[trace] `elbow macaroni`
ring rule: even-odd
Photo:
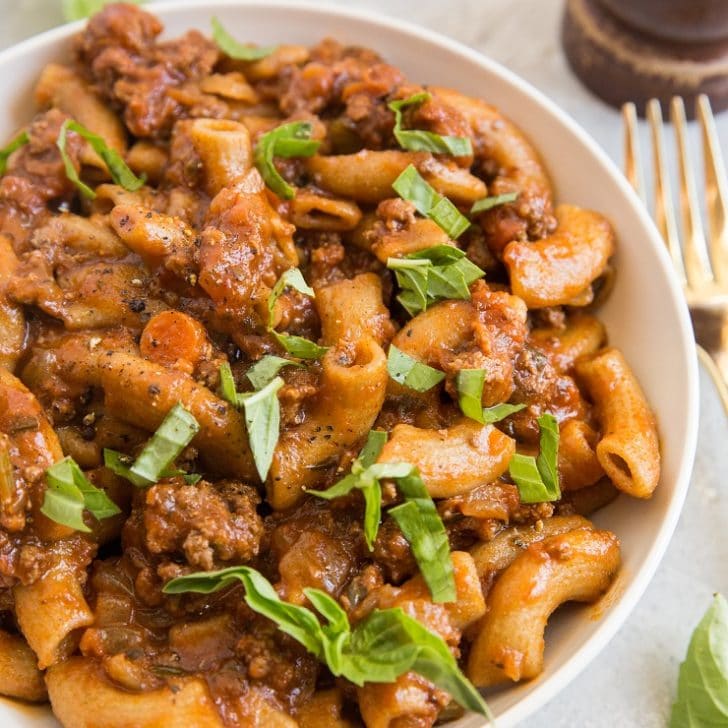
[[[218,728],[230,724],[262,728],[427,728],[456,714],[448,693],[420,674],[407,672],[388,683],[332,681],[317,657],[245,603],[241,584],[215,594],[168,594],[162,587],[173,577],[249,564],[261,569],[285,603],[310,606],[306,588],[316,586],[338,602],[354,628],[375,609],[400,608],[443,640],[477,687],[535,678],[544,668],[544,631],[551,613],[566,601],[592,601],[608,590],[620,568],[620,542],[585,518],[618,494],[649,498],[661,477],[658,427],[641,387],[596,314],[614,273],[615,231],[599,213],[555,202],[548,174],[534,145],[493,105],[438,86],[404,106],[398,129],[469,140],[473,150],[456,156],[400,146],[390,103],[424,91],[371,51],[326,40],[313,49],[290,45],[244,50],[256,59],[233,58],[197,31],[159,42],[159,21],[134,5],[111,4],[75,39],[73,65],[48,64],[35,87],[39,114],[26,125],[29,141],[9,156],[0,205],[0,534],[5,632],[0,630],[0,694],[35,702],[47,701],[65,728]],[[362,448],[386,439],[371,464],[401,463],[418,471],[450,542],[456,600],[435,602],[420,544],[390,509],[403,501],[403,481],[368,478]],[[194,417],[200,429],[153,483],[141,488],[122,475],[177,403]],[[549,412],[559,423],[558,498],[534,504],[511,469],[514,453],[537,454],[540,417]],[[68,135],[69,163],[95,196],[81,197],[54,142],[68,116],[100,135],[130,169],[97,154],[77,135]],[[455,227],[429,209],[425,186],[413,200],[400,198],[391,185],[410,164],[443,201],[439,213],[467,218]],[[272,166],[254,153],[262,135],[293,121],[299,137],[277,136]],[[325,501],[307,492],[327,489],[351,473],[363,476],[351,492]],[[436,245],[458,250],[446,265],[409,258]],[[45,472],[68,456],[81,469],[62,482]],[[160,462],[179,445],[168,432],[151,448]],[[372,545],[369,505],[380,500],[381,519]],[[505,194],[507,201],[471,215],[473,203]],[[122,465],[104,466],[106,448],[119,451]],[[129,170],[146,181],[129,183]]]

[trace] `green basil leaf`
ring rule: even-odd
[[[106,5],[116,0],[63,0],[62,4],[63,16],[67,22],[88,18],[101,10]],[[144,0],[126,0],[130,2],[138,4]]]
[[[87,185],[81,181],[71,160],[66,151],[67,132],[71,131],[76,133],[88,142],[92,148],[102,159],[106,165],[114,182],[129,191],[136,191],[145,184],[145,176],[137,177],[131,170],[117,151],[109,147],[102,137],[92,132],[74,120],[67,119],[62,124],[56,144],[60,152],[67,178],[75,184],[82,194],[91,199],[95,198],[95,192]]]
[[[227,55],[231,58],[243,61],[256,61],[268,56],[276,50],[279,46],[267,46],[261,47],[249,44],[242,44],[235,40],[223,27],[220,21],[214,16],[211,21],[212,29],[212,37],[217,46]]]
[[[430,591],[434,603],[452,602],[456,600],[456,588],[447,532],[434,503],[417,471],[398,480],[398,488],[405,498],[404,503],[389,510],[389,515],[394,518],[411,547],[421,573]]]
[[[722,595],[716,594],[711,605],[693,632],[685,659],[680,666],[677,697],[672,709],[670,728],[704,728],[708,726],[728,726],[728,604]]]
[[[552,500],[557,500],[561,497],[558,470],[559,425],[557,419],[549,413],[544,413],[537,418],[540,433],[539,452],[536,462],[540,474]]]
[[[429,390],[445,378],[445,374],[417,360],[400,350],[392,344],[389,348],[387,366],[390,377],[395,381],[416,391],[423,392]]]
[[[471,299],[469,284],[484,276],[484,271],[467,259],[465,252],[453,246],[447,245],[438,245],[410,254],[404,258],[388,258],[387,267],[395,272],[395,276],[401,291],[397,299],[411,316],[427,309],[431,304],[443,299]]]
[[[561,496],[558,474],[558,455],[559,433],[558,422],[552,414],[543,414],[537,419],[540,433],[540,452],[537,458],[518,454],[514,454],[509,465],[509,474],[518,488],[521,500],[525,503],[536,503],[557,501]]]
[[[398,608],[375,610],[353,630],[349,644],[344,652],[345,668],[342,674],[353,683],[360,686],[367,682],[393,682],[402,673],[412,670],[422,675],[450,694],[457,703],[492,720],[487,706],[478,692],[462,673],[444,640]]]
[[[310,157],[316,153],[320,145],[319,141],[311,140],[310,136],[313,128],[311,123],[301,121],[284,124],[262,135],[257,141],[254,151],[254,163],[268,187],[280,197],[286,199],[292,199],[295,195],[295,189],[285,181],[276,168],[273,161],[275,156],[288,157]]]
[[[518,192],[512,192],[494,196],[489,196],[476,201],[471,208],[470,213],[473,215],[481,213],[503,204],[514,202],[518,196]]]
[[[269,581],[250,566],[235,566],[215,572],[202,572],[172,579],[162,588],[165,594],[178,594],[189,592],[208,594],[231,585],[237,580],[243,584],[246,602],[252,610],[270,619],[280,630],[293,638],[319,659],[325,661],[334,676],[341,676],[359,686],[367,682],[390,683],[409,670],[414,670],[451,694],[454,699],[465,708],[489,716],[488,708],[471,683],[464,677],[444,640],[398,608],[373,611],[352,630],[345,612],[330,596],[319,590],[306,589],[304,593],[312,604],[328,621],[324,627],[310,609],[282,601]]]
[[[428,308],[428,296],[427,298],[429,271],[433,264],[428,260],[416,260],[409,258],[388,258],[387,267],[394,271],[396,279],[401,291],[397,299],[411,317]]]
[[[105,465],[118,475],[128,480],[138,487],[145,487],[155,484],[194,437],[200,428],[194,416],[178,402],[168,413],[157,430],[133,463],[128,465],[128,457],[108,449],[104,450]]]
[[[323,657],[322,645],[324,638],[319,621],[309,609],[282,601],[269,581],[253,568],[246,566],[234,566],[219,571],[201,572],[172,579],[162,588],[165,594],[178,594],[186,592],[209,594],[231,585],[237,580],[243,583],[245,591],[245,601],[251,609],[273,621],[279,629],[303,645],[306,649],[319,658]]]
[[[64,482],[55,487],[47,489],[44,495],[44,501],[40,509],[42,513],[50,519],[60,524],[82,532],[90,532],[91,529],[87,527],[83,520],[84,502],[83,496],[75,485]]]
[[[277,375],[281,369],[287,366],[292,366],[300,368],[305,368],[303,364],[284,358],[272,355],[266,355],[257,362],[246,372],[246,376],[256,390],[261,389],[271,382]]]
[[[484,416],[482,404],[482,397],[486,371],[482,369],[463,369],[457,372],[455,381],[458,397],[458,401],[461,411],[468,417],[480,423],[484,423]]]
[[[368,434],[367,440],[364,446],[358,455],[357,460],[363,468],[367,468],[375,464],[382,450],[388,439],[388,433],[380,430],[371,430]]]
[[[235,407],[239,407],[238,395],[235,382],[229,362],[226,362],[219,366],[220,386],[220,391],[222,398]]]
[[[458,394],[458,400],[461,411],[468,417],[483,424],[493,424],[516,412],[520,411],[525,408],[526,404],[509,404],[505,403],[486,408],[482,408],[482,396],[486,373],[485,370],[463,369],[457,373],[455,381]]]
[[[270,333],[283,348],[288,353],[298,358],[310,360],[318,359],[325,355],[328,350],[328,347],[321,346],[309,340],[304,337],[278,332],[271,330]]]
[[[284,384],[284,379],[277,377],[261,389],[253,393],[247,393],[238,395],[244,408],[248,437],[256,468],[261,479],[265,481],[270,468],[280,432],[280,405],[277,393]]]
[[[119,508],[107,495],[103,490],[96,487],[88,480],[79,466],[71,457],[67,456],[46,470],[47,487],[41,508],[41,512],[53,521],[84,532],[90,531],[83,520],[84,507],[98,520],[113,516],[121,512]]]
[[[395,137],[402,148],[411,151],[424,151],[439,154],[449,154],[455,156],[469,156],[473,153],[471,141],[468,137],[444,136],[432,132],[421,130],[406,130],[402,128],[403,117],[402,109],[411,106],[418,105],[431,98],[429,92],[421,92],[404,99],[392,101],[387,105],[395,113],[395,124],[393,132]]]
[[[373,549],[381,519],[381,490],[378,480],[383,477],[397,477],[403,469],[401,464],[377,464],[376,461],[387,439],[387,432],[373,430],[369,432],[366,444],[352,465],[352,472],[325,491],[308,491],[309,494],[329,500],[347,495],[354,489],[361,490],[365,503],[364,530],[365,540],[370,551]],[[404,472],[411,470],[411,466],[405,465]]]
[[[27,131],[22,131],[7,144],[4,148],[0,149],[0,176],[4,175],[6,171],[9,158],[12,154],[30,141],[29,135]]]
[[[202,479],[202,475],[193,473],[183,473],[182,477],[184,481],[187,485],[195,485]]]
[[[550,501],[549,493],[540,474],[534,457],[516,453],[512,456],[509,466],[509,475],[518,488],[520,498],[522,503],[538,503]]]
[[[291,268],[282,274],[269,294],[267,306],[268,306],[269,318],[268,331],[288,353],[298,358],[307,359],[317,359],[321,357],[328,351],[328,347],[323,347],[303,337],[284,333],[276,332],[273,328],[273,315],[276,302],[287,288],[293,288],[299,292],[315,298],[314,290],[306,283],[300,270],[296,268]]]
[[[292,288],[305,295],[315,298],[315,292],[306,282],[301,272],[298,268],[290,268],[282,274],[272,289],[268,297],[267,305],[269,314],[269,327],[273,326],[273,316],[275,305],[280,297],[288,288]]]
[[[462,215],[452,202],[435,191],[421,176],[415,167],[410,164],[398,177],[392,185],[393,189],[402,198],[412,203],[422,215],[430,218],[448,234],[450,238],[456,239],[470,226],[470,222]]]
[[[498,422],[514,413],[518,412],[525,408],[526,404],[513,404],[503,403],[482,410],[483,417],[482,421],[486,424],[492,424]]]

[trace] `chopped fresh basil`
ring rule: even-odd
[[[509,404],[505,403],[486,408],[481,407],[486,371],[481,369],[463,369],[457,373],[455,381],[458,397],[458,401],[461,411],[468,417],[483,424],[491,424],[499,421],[512,414],[525,408],[526,404]]]
[[[395,124],[393,132],[396,139],[402,148],[411,151],[424,151],[439,154],[448,154],[454,156],[469,156],[473,153],[471,141],[468,137],[444,136],[429,131],[402,129],[403,117],[402,109],[411,106],[416,106],[430,99],[431,95],[427,92],[420,92],[407,98],[390,102],[387,106],[395,113]]]
[[[392,185],[393,189],[402,198],[412,203],[421,214],[431,219],[439,226],[453,239],[457,239],[470,225],[468,219],[460,213],[456,206],[448,199],[440,194],[423,179],[415,167],[411,163],[398,177]]]
[[[239,406],[238,392],[237,391],[235,382],[229,362],[226,362],[219,366],[220,386],[220,392],[223,398],[229,403],[235,407]]]
[[[273,316],[275,304],[280,297],[288,288],[292,288],[305,295],[315,298],[315,292],[306,282],[301,272],[298,268],[290,268],[282,274],[270,292],[267,303],[269,315],[269,326],[273,326]]]
[[[273,355],[266,355],[257,362],[246,372],[246,376],[256,390],[261,389],[276,377],[281,369],[287,366],[292,366],[300,368],[304,368],[304,364]]]
[[[295,189],[285,181],[276,168],[274,162],[274,157],[312,157],[317,151],[321,142],[309,139],[313,128],[310,122],[299,121],[284,124],[262,135],[257,141],[254,151],[254,163],[268,187],[280,197],[291,200],[295,195]]]
[[[537,458],[519,454],[514,454],[509,465],[509,474],[518,488],[521,500],[525,503],[535,503],[557,501],[561,496],[558,473],[558,456],[559,434],[558,422],[553,415],[546,413],[537,418],[540,434],[540,451]]]
[[[90,530],[83,521],[83,510],[88,510],[98,521],[115,515],[121,512],[119,508],[107,495],[104,490],[98,488],[89,481],[79,466],[71,457],[67,457],[45,470],[47,486],[44,496],[44,501],[40,509],[43,514],[53,521],[80,531],[89,532]]]
[[[396,279],[400,289],[397,299],[411,317],[418,313],[427,309],[429,303],[428,294],[428,283],[429,273],[432,266],[431,261],[424,259],[413,259],[409,256],[403,258],[387,258],[387,268],[394,271]]]
[[[269,331],[287,353],[295,357],[308,360],[319,359],[328,351],[328,347],[321,346],[303,337],[274,331]]]
[[[504,403],[483,409],[483,422],[486,424],[492,424],[498,422],[511,415],[524,409],[527,405],[523,404],[515,404]]]
[[[483,417],[482,396],[486,372],[482,369],[463,369],[457,372],[455,381],[458,397],[458,401],[461,411],[468,417],[474,420],[483,423]]]
[[[256,61],[268,56],[276,50],[278,46],[265,46],[261,47],[250,44],[242,44],[235,40],[223,27],[218,18],[213,17],[211,21],[212,29],[212,37],[217,46],[227,55],[235,60],[248,61]]]
[[[685,659],[680,666],[677,697],[672,709],[670,728],[704,728],[708,726],[728,726],[728,604],[722,595],[716,594],[711,605],[693,632]]]
[[[6,171],[9,158],[12,154],[30,141],[29,135],[27,131],[23,131],[11,140],[4,148],[0,149],[0,176],[4,175]]]
[[[475,215],[491,209],[497,206],[515,201],[519,195],[516,191],[495,196],[489,196],[476,201],[471,208],[470,213],[471,215]]]
[[[261,389],[253,393],[238,394],[243,406],[249,441],[255,464],[260,478],[264,481],[268,474],[272,461],[275,448],[279,437],[280,425],[280,405],[277,393],[284,384],[284,380],[280,377],[276,377]]]
[[[395,345],[391,344],[388,353],[387,365],[389,376],[396,382],[416,391],[423,392],[429,390],[445,378],[444,373],[419,361],[398,349]]]
[[[436,508],[416,468],[408,463],[397,462],[376,463],[387,438],[386,432],[371,431],[364,447],[352,465],[351,473],[325,491],[307,491],[312,495],[329,500],[347,495],[354,490],[360,490],[365,501],[364,534],[368,549],[372,551],[381,519],[381,479],[393,479],[406,502],[389,511],[408,541],[434,602],[454,601],[456,597],[454,577],[447,534]]]
[[[470,300],[470,284],[484,276],[484,272],[467,258],[465,252],[453,246],[445,245],[438,245],[410,254],[403,258],[388,258],[387,267],[395,272],[395,276],[401,290],[397,299],[412,317],[425,310],[431,305],[441,300],[452,299]]]
[[[108,146],[103,138],[87,129],[76,121],[68,119],[62,124],[56,144],[61,155],[67,178],[72,181],[83,195],[92,199],[96,196],[95,192],[81,180],[66,150],[67,131],[71,131],[76,133],[88,142],[96,153],[102,158],[108,169],[114,182],[129,191],[136,191],[145,184],[145,176],[137,177],[127,165],[119,153]]]
[[[318,359],[328,351],[328,347],[321,346],[303,337],[285,333],[277,332],[273,329],[275,303],[285,291],[289,287],[313,298],[315,294],[313,290],[305,281],[299,269],[291,268],[282,274],[269,294],[267,306],[269,314],[268,331],[288,353],[298,358],[307,359]]]
[[[397,486],[405,499],[404,503],[389,510],[389,515],[395,519],[406,539],[410,543],[413,554],[435,603],[452,602],[456,600],[456,590],[448,537],[446,530],[432,498],[419,475],[415,469],[410,475],[398,479]]]
[[[200,427],[194,416],[178,402],[169,412],[137,458],[132,463],[127,456],[108,449],[103,450],[105,465],[115,473],[128,480],[137,487],[145,487],[155,484],[163,477],[177,457],[199,431]]]
[[[201,572],[171,579],[162,590],[167,594],[196,593],[209,594],[229,586],[238,581],[244,585],[246,603],[254,611],[273,621],[277,628],[294,639],[327,665],[335,677],[341,676],[360,686],[366,682],[389,683],[408,671],[417,672],[447,692],[463,707],[490,717],[487,706],[478,692],[462,673],[447,645],[441,638],[398,608],[375,610],[352,629],[346,614],[336,601],[323,591],[307,588],[303,593],[327,622],[323,625],[312,610],[281,600],[271,583],[259,572],[248,566],[236,566],[214,572]]]
[[[246,426],[249,443],[258,474],[263,481],[267,478],[280,432],[280,405],[277,393],[284,384],[284,380],[277,376],[267,381],[254,392],[239,393],[236,389],[229,363],[225,362],[220,368],[221,391],[223,398],[236,407],[244,409]],[[257,381],[263,382],[262,374],[260,378],[254,377]]]
[[[63,0],[62,7],[64,19],[68,22],[88,18],[101,10],[106,5],[116,0]],[[138,4],[144,0],[126,0],[130,2]]]

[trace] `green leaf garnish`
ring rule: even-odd
[[[212,37],[217,46],[227,55],[233,59],[245,61],[256,61],[264,58],[268,56],[276,50],[279,46],[265,46],[261,47],[250,44],[242,44],[235,40],[223,27],[218,18],[214,17],[211,19],[212,33]]]
[[[63,0],[62,7],[64,19],[68,22],[88,18],[101,10],[106,5],[116,0]],[[130,2],[138,4],[144,0],[126,0]]]
[[[178,402],[170,410],[156,431],[135,460],[131,463],[129,457],[109,449],[104,449],[104,461],[106,466],[116,474],[126,479],[137,487],[146,487],[157,483],[162,477],[166,477],[171,465],[201,428],[192,414]]]
[[[456,601],[456,590],[448,536],[433,500],[429,494],[420,476],[416,472],[412,474],[398,479],[397,484],[399,490],[405,498],[405,502],[389,510],[389,515],[394,518],[411,547],[423,577],[428,586],[434,602],[439,603]]]
[[[289,287],[315,299],[315,294],[313,290],[305,281],[299,269],[291,268],[284,272],[274,286],[269,295],[267,304],[269,314],[268,331],[288,353],[298,358],[307,359],[318,359],[328,351],[328,347],[321,346],[303,337],[275,331],[273,327],[275,303],[285,291]]]
[[[401,462],[381,463],[376,462],[387,440],[387,433],[379,431],[370,431],[366,444],[353,464],[349,474],[325,491],[308,491],[309,494],[329,500],[347,495],[356,489],[361,492],[365,500],[364,535],[369,551],[373,550],[381,519],[381,479],[393,479],[406,502],[389,511],[408,541],[434,602],[454,601],[456,597],[454,577],[447,533],[433,501],[416,468],[410,464]]]
[[[702,728],[728,725],[728,604],[722,595],[716,594],[711,605],[693,632],[685,659],[680,666],[677,697],[672,709],[670,728]]]
[[[503,204],[514,202],[518,196],[518,192],[512,192],[494,196],[489,196],[476,201],[471,208],[470,213],[473,215],[481,213]]]
[[[254,151],[254,163],[268,187],[280,197],[286,199],[292,199],[295,195],[295,189],[285,181],[276,168],[273,160],[275,156],[284,157],[309,157],[314,155],[320,146],[320,142],[309,139],[313,128],[310,122],[301,121],[284,124],[262,135],[257,141]]]
[[[512,414],[525,408],[526,404],[509,404],[505,403],[486,408],[482,408],[482,398],[486,372],[482,369],[462,369],[457,373],[455,382],[458,395],[458,401],[461,411],[468,417],[483,424],[491,424],[499,421]]]
[[[4,175],[6,171],[9,158],[13,153],[30,141],[30,137],[27,131],[23,131],[11,140],[4,148],[0,149],[0,176]]]
[[[246,376],[256,390],[261,389],[276,377],[281,369],[287,366],[292,366],[300,368],[304,368],[304,364],[273,355],[266,355],[257,362],[246,372]]]
[[[509,466],[509,474],[518,488],[521,501],[525,503],[536,503],[557,501],[561,496],[558,473],[558,456],[559,434],[558,422],[553,415],[546,413],[537,418],[540,434],[540,452],[537,458],[516,453],[512,457]]]
[[[83,520],[83,510],[87,510],[99,521],[122,512],[119,508],[107,495],[104,490],[98,488],[90,482],[73,458],[68,456],[47,469],[45,474],[47,486],[40,511],[51,520],[82,532],[90,532]]]
[[[412,317],[425,310],[431,305],[439,301],[449,299],[469,300],[471,296],[469,285],[486,274],[467,258],[465,252],[453,246],[445,245],[437,245],[411,254],[403,258],[388,258],[387,267],[394,271],[400,290],[397,299]]]
[[[419,392],[423,392],[429,390],[445,378],[444,373],[417,360],[398,349],[395,345],[391,344],[388,352],[387,367],[389,375],[393,380],[407,387]]]
[[[242,393],[237,392],[229,363],[225,362],[220,368],[221,393],[224,399],[235,407],[244,409],[247,434],[255,465],[261,480],[266,480],[280,433],[280,405],[277,393],[284,384],[282,377],[275,376],[254,392]],[[263,380],[262,375],[259,381]]]
[[[242,401],[249,441],[255,464],[260,478],[264,481],[268,474],[272,461],[275,448],[279,437],[280,423],[280,405],[277,393],[284,384],[284,380],[280,377],[276,377],[257,392],[237,395]]]
[[[145,184],[145,176],[137,177],[127,165],[118,152],[109,147],[103,138],[87,129],[74,120],[67,119],[62,125],[56,143],[60,153],[68,179],[73,182],[82,194],[91,199],[95,198],[96,194],[92,188],[82,182],[66,150],[67,131],[72,131],[88,141],[92,148],[102,159],[106,165],[114,182],[129,191],[136,191]]]
[[[402,128],[403,117],[402,110],[409,106],[416,106],[430,99],[432,95],[427,92],[420,92],[407,98],[390,102],[387,106],[395,113],[395,124],[393,132],[395,137],[402,148],[411,151],[424,151],[439,154],[449,154],[453,156],[469,156],[473,153],[471,141],[468,137],[444,136],[432,132],[421,130],[411,130]]]
[[[460,213],[456,206],[448,199],[440,194],[423,179],[415,167],[411,163],[398,177],[392,185],[393,188],[401,198],[411,202],[422,215],[431,219],[453,239],[457,239],[470,225],[468,219]]]
[[[481,696],[459,669],[454,657],[443,640],[399,608],[381,610],[375,609],[352,629],[345,612],[336,601],[323,591],[309,588],[304,589],[304,594],[326,622],[323,626],[311,609],[282,601],[268,579],[250,566],[235,566],[215,572],[201,572],[172,579],[162,589],[167,594],[195,593],[210,594],[240,581],[244,586],[246,603],[254,611],[272,620],[279,630],[290,636],[328,666],[334,676],[343,677],[361,687],[365,682],[388,683],[408,671],[416,672],[450,694],[462,707],[490,717],[488,709]]]
[[[308,360],[319,359],[328,351],[328,347],[321,346],[303,337],[274,331],[269,331],[287,353],[295,357]]]

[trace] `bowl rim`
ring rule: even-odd
[[[553,117],[582,143],[616,185],[637,217],[645,232],[644,243],[651,247],[661,275],[665,277],[677,313],[679,350],[687,377],[687,404],[685,434],[674,489],[661,525],[640,567],[629,575],[629,581],[607,613],[600,617],[598,626],[590,638],[580,645],[564,663],[542,679],[534,689],[497,717],[498,728],[506,728],[526,719],[565,688],[607,645],[623,625],[649,585],[665,553],[680,516],[690,482],[697,444],[699,413],[699,383],[696,347],[687,304],[663,241],[647,209],[613,161],[592,137],[565,111],[541,91],[497,61],[461,42],[412,22],[362,9],[336,6],[319,1],[272,0],[164,0],[149,5],[146,9],[164,19],[178,12],[200,11],[211,17],[217,8],[246,8],[288,10],[295,12],[305,12],[353,21],[361,21],[438,46],[498,77],[537,104],[544,113]],[[78,20],[35,35],[0,52],[0,69],[25,55],[70,38],[84,26],[86,20]]]

